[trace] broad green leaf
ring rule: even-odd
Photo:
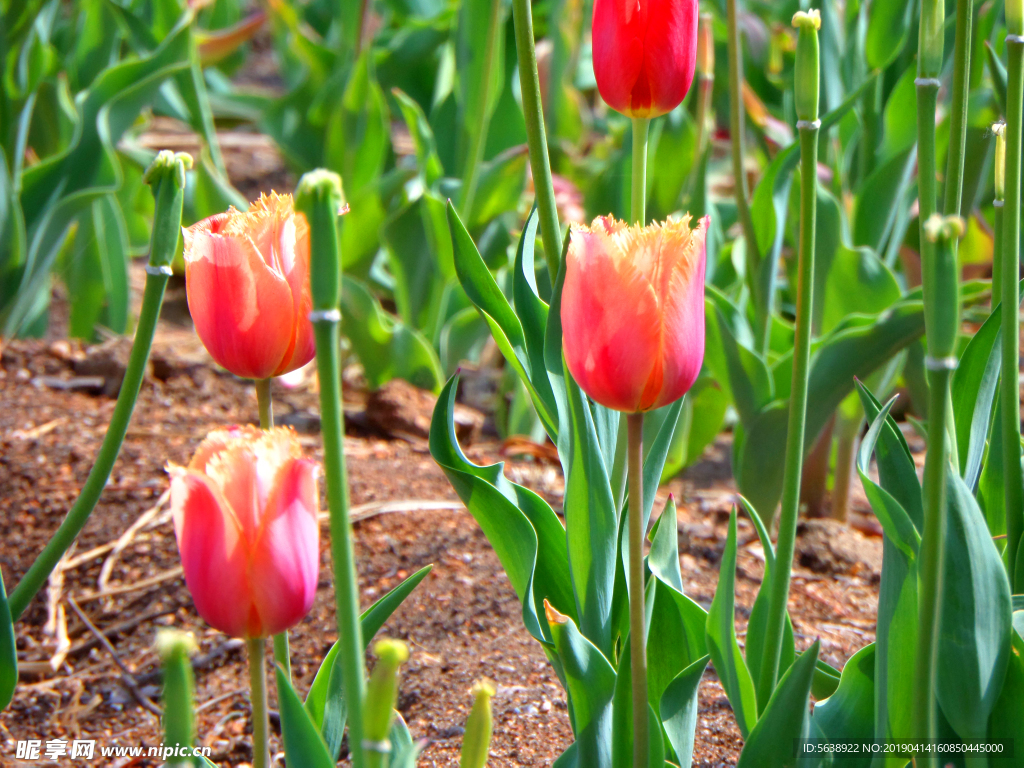
[[[299,698],[287,677],[281,669],[277,668],[276,673],[278,697],[282,735],[286,755],[293,764],[311,768],[333,768],[335,762],[331,757],[317,727]]]
[[[481,314],[475,307],[468,307],[456,313],[442,328],[439,345],[442,368],[447,375],[453,375],[464,360],[476,360],[490,334],[488,326]]]
[[[685,766],[691,764],[693,751],[698,710],[698,691],[700,682],[711,656],[705,655],[691,664],[678,674],[666,688],[661,699],[659,713],[665,735],[674,753],[678,765]]]
[[[18,677],[18,664],[16,644],[12,619],[2,577],[0,573],[0,713],[5,709],[13,697]]]
[[[416,153],[418,170],[423,177],[425,183],[428,188],[432,187],[443,175],[443,168],[437,154],[437,150],[433,132],[428,120],[418,103],[398,88],[392,88],[392,94],[398,103],[407,127],[413,140]]]
[[[399,317],[408,325],[432,336],[432,330],[436,323],[444,287],[438,266],[435,260],[426,228],[423,209],[424,202],[421,198],[393,212],[381,227],[381,240],[387,254],[391,274],[394,278],[394,297]]]
[[[960,471],[968,488],[974,489],[980,477],[993,406],[1000,376],[1001,305],[997,305],[987,320],[975,334],[963,352],[952,380],[952,393],[953,411]]]
[[[730,518],[728,535],[720,564],[719,578],[714,597],[708,614],[706,627],[708,652],[735,714],[738,727],[744,738],[748,737],[758,720],[757,706],[754,685],[736,638],[734,612],[735,571],[736,567],[736,512],[734,508]]]
[[[1006,68],[989,41],[985,41],[986,62],[992,79],[994,93],[1001,113],[1006,114],[1007,94],[1007,73]]]
[[[570,574],[565,530],[552,509],[536,494],[507,480],[502,474],[503,463],[482,467],[471,463],[461,451],[456,438],[453,419],[457,378],[453,377],[444,388],[435,407],[430,430],[430,449],[432,455],[489,540],[523,606],[523,621],[528,631],[540,642],[547,642],[546,623],[538,618],[537,607],[545,598],[560,612],[575,620],[577,612]]]
[[[988,718],[1000,693],[1009,660],[1012,623],[1010,588],[1002,562],[977,503],[957,472],[950,470],[947,475],[948,515],[945,561],[939,631],[936,694],[945,716],[962,739],[980,739],[985,737]]]
[[[467,227],[475,232],[503,213],[515,210],[526,184],[526,172],[528,157],[525,147],[513,147],[481,165],[479,172],[479,181],[472,207],[466,218]]]
[[[909,40],[914,3],[909,0],[890,0],[886,2],[872,2],[869,7],[868,25],[865,52],[868,66],[874,70],[883,70],[897,58]]]
[[[713,442],[723,427],[730,402],[728,391],[709,375],[702,375],[685,397],[679,421],[666,460],[661,482],[666,482],[684,468],[699,460],[707,446]]]
[[[761,716],[748,735],[736,768],[757,768],[768,765],[784,768],[795,768],[798,763],[794,748],[794,740],[809,737],[809,696],[819,648],[819,641],[815,641],[806,651],[799,656],[779,681]]]
[[[584,395],[565,368],[570,420],[568,426],[571,437],[566,467],[563,512],[568,543],[568,554],[581,630],[607,657],[612,657],[612,642],[611,619],[616,569],[619,521],[592,414]]]
[[[879,166],[865,182],[859,195],[853,223],[853,243],[879,251],[883,249],[897,218],[898,203],[903,197],[912,179],[916,161],[916,149],[912,148],[902,152]]]
[[[324,658],[307,694],[304,705],[311,719],[320,731],[332,755],[339,752],[347,718],[347,713],[340,670],[335,671],[335,662],[341,646],[336,642]],[[429,565],[419,570],[378,600],[361,615],[361,633],[365,650],[369,647],[374,636],[393,613],[431,570],[433,566]]]
[[[342,176],[348,198],[354,201],[361,192],[376,181],[382,170],[390,140],[388,127],[389,117],[386,101],[373,71],[371,51],[367,48],[351,70],[341,98],[334,103],[324,135],[324,165]]]
[[[413,740],[405,721],[399,712],[394,711],[392,725],[388,740],[392,746],[387,762],[387,768],[415,768],[418,757],[423,748],[422,743]]]
[[[729,300],[711,288],[707,288],[708,296],[705,300],[706,316],[705,363],[719,383],[728,387],[732,400],[743,422],[748,424],[774,398],[771,375],[763,360],[755,353],[738,342],[730,327],[726,316],[718,305]]]
[[[467,0],[461,4],[456,37],[456,49],[457,95],[460,131],[460,166],[465,177],[466,164],[477,160],[468,156],[469,147],[482,131],[485,139],[488,124],[501,94],[504,77],[504,22],[510,5],[502,0]]]
[[[991,432],[988,442],[988,449],[978,483],[977,496],[979,504],[983,507],[988,527],[992,536],[1006,535],[1005,495],[1003,466],[1001,403],[996,397],[991,422]],[[999,547],[1005,551],[1005,543]]]
[[[401,378],[418,387],[437,392],[444,380],[439,360],[431,345],[420,332],[403,323],[400,319],[385,312],[360,280],[344,275],[341,305],[342,313],[342,333],[349,339],[363,366],[369,389],[377,389],[393,378]]]
[[[449,200],[448,209],[448,218],[452,239],[456,270],[461,284],[471,302],[475,305],[489,325],[493,337],[500,351],[526,385],[548,433],[557,433],[557,417],[549,412],[548,407],[533,384],[533,378],[543,375],[531,369],[531,360],[522,323],[494,280],[453,206]]]
[[[875,662],[875,644],[869,644],[855,653],[846,663],[837,689],[830,697],[815,704],[812,716],[812,728],[816,728],[826,738],[837,740],[870,740],[874,738]],[[870,755],[850,755],[842,762],[853,768],[869,768],[872,759]]]
[[[1024,709],[1024,644],[1019,633],[1015,631],[1012,634],[1012,641],[1004,683],[989,720],[987,738],[992,739],[1013,739],[1015,749],[1013,761],[998,761],[1011,768],[1019,768],[1024,765],[1024,755],[1019,752],[1017,745],[1024,743],[1024,719],[1019,715]]]
[[[679,563],[677,510],[674,498],[670,495],[661,515],[652,527],[649,537],[651,544],[648,560],[648,565],[653,575],[679,592],[684,593]]]
[[[834,254],[827,277],[824,294],[820,294],[823,305],[821,331],[825,335],[838,326],[846,316],[854,313],[875,314],[880,313],[899,300],[900,296],[899,284],[892,272],[870,248],[851,248],[841,245]]]
[[[612,743],[613,699],[616,681],[616,671],[608,660],[577,628],[569,617],[555,614],[549,610],[547,616],[556,654],[561,662],[572,707],[574,734],[576,738],[574,759],[577,765],[589,768],[612,768]]]
[[[659,705],[665,691],[678,674],[707,653],[706,629],[707,613],[695,602],[660,579],[656,577],[648,581],[647,595],[648,613],[648,687],[649,701],[652,706]]]

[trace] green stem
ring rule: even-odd
[[[558,271],[562,247],[561,235],[550,164],[549,150],[546,136],[532,21],[531,0],[513,0],[512,4],[521,90],[528,145],[541,233],[549,274],[553,283]],[[549,91],[553,94],[559,87],[558,83],[549,83]]]
[[[1005,206],[1003,215],[1001,296],[1003,309],[1002,318],[1002,424],[1005,506],[1007,527],[1010,582],[1016,593],[1024,586],[1017,572],[1017,559],[1024,527],[1024,488],[1020,463],[1019,348],[1019,294],[1021,191],[1021,149],[1024,114],[1024,43],[1008,38],[1006,43],[1008,60],[1005,192]]]
[[[743,71],[742,52],[737,15],[737,0],[727,0],[729,90],[730,100],[730,125],[732,165],[737,212],[744,236],[746,251],[747,282],[757,305],[761,302],[756,290],[757,274],[760,258],[749,202],[749,190],[744,165],[745,127],[745,116],[742,94]],[[763,306],[756,306],[765,339],[770,331],[770,315]]]
[[[994,206],[993,251],[993,260],[991,294],[991,304],[993,308],[1001,302],[1002,298],[1003,257],[1004,243],[1003,237],[1004,223],[1004,208],[1006,203],[1002,200],[997,199],[992,202]]]
[[[647,664],[646,649],[647,641],[644,584],[643,543],[644,528],[643,517],[643,413],[628,414],[628,465],[629,487],[628,528],[629,563],[629,593],[633,743],[633,766],[648,766],[649,737]]]
[[[482,91],[477,100],[478,109],[476,114],[471,116],[470,144],[466,155],[462,193],[462,216],[469,224],[479,182],[479,171],[484,159],[486,139],[488,133],[491,116],[490,104],[491,100],[491,87],[499,46],[499,36],[503,31],[500,22],[502,14],[502,0],[492,0],[487,36],[484,51],[484,69],[480,84]]]
[[[12,592],[9,602],[12,619],[17,620],[40,589],[87,522],[107,482],[125,437],[145,374],[152,342],[170,272],[170,266],[180,235],[180,227],[186,166],[191,166],[191,157],[164,151],[157,156],[146,175],[146,181],[152,185],[156,204],[149,263],[140,315],[125,374],[110,423],[96,459],[78,497],[63,522]]]
[[[777,681],[795,543],[804,452],[813,297],[817,186],[817,160],[819,128],[800,127],[801,173],[801,213],[795,339],[782,498],[776,556],[776,568],[772,578],[764,652],[757,692],[759,711],[763,711],[775,687]]]
[[[268,768],[270,764],[268,737],[269,733],[269,716],[267,702],[267,683],[264,659],[265,638],[248,638],[246,642],[249,664],[251,695],[253,741],[253,768]]]
[[[922,538],[920,563],[919,622],[914,684],[914,734],[921,739],[934,739],[938,731],[935,685],[937,666],[937,646],[940,612],[939,598],[942,578],[942,560],[945,532],[945,473],[948,462],[945,434],[946,409],[945,402],[951,376],[950,370],[930,371],[929,408],[929,435],[924,476],[924,532]],[[937,764],[935,758],[925,756],[915,759],[917,768]]]
[[[973,0],[957,0],[955,47],[954,52],[954,68],[952,88],[952,101],[950,117],[950,144],[945,181],[944,206],[944,214],[960,216],[961,212],[964,174],[964,162],[966,142],[972,23]],[[957,248],[956,241],[953,241],[954,254]]]
[[[633,131],[632,150],[631,212],[631,221],[642,227],[646,225],[646,209],[645,205],[647,176],[647,161],[649,126],[649,118],[632,118]]]
[[[255,380],[260,424],[261,428],[265,430],[273,428],[274,424],[273,406],[271,392],[271,378]],[[280,665],[289,681],[292,679],[291,670],[289,641],[287,630],[273,636],[274,657],[276,663]]]

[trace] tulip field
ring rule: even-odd
[[[1024,142],[1024,0],[0,0],[0,765],[351,768],[551,766],[555,768],[980,768],[1024,765],[1024,456],[1021,425],[1021,263]]]

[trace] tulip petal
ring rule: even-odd
[[[628,115],[632,114],[632,93],[644,64],[644,36],[646,29],[646,3],[635,0],[595,0],[592,23],[594,72],[602,98],[615,109]]]
[[[247,553],[245,543],[234,517],[227,510],[226,503],[209,479],[200,474],[179,469],[174,472],[171,488],[171,507],[184,575],[198,613],[211,626],[235,637],[249,636],[254,613],[247,576]]]
[[[295,312],[291,290],[283,274],[268,266],[250,237],[221,234],[206,227],[197,229],[186,240],[186,286],[189,309],[198,334],[211,355],[219,364],[240,377],[260,379],[271,377],[291,347]]]
[[[661,349],[661,319],[657,298],[647,279],[629,260],[617,254],[613,236],[597,231],[573,231],[561,307],[565,358],[570,372],[579,385],[597,402],[615,410],[633,412],[641,409],[643,396]]]
[[[692,84],[695,70],[698,22],[698,0],[644,0],[647,10],[647,33],[644,40],[642,77],[637,80],[645,79],[648,91],[645,96],[634,90],[634,107],[642,107],[644,97],[650,106],[650,116],[660,115],[672,110],[682,101]]]
[[[278,475],[265,509],[258,537],[250,555],[250,582],[261,624],[266,634],[275,634],[297,623],[310,609],[315,597],[319,567],[319,526],[317,518],[318,497],[313,462],[296,458],[288,462]]]

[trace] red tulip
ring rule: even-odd
[[[301,458],[301,448],[294,432],[283,427],[262,431],[250,426],[213,431],[199,446],[188,468],[171,467],[171,506],[185,578],[197,610],[208,624],[232,636],[250,638],[279,633],[299,622],[312,607],[318,579],[319,553],[318,497],[313,462]]]
[[[709,218],[705,216],[691,232],[689,215],[680,221],[634,227],[610,217],[596,219],[590,228],[572,229],[561,303],[564,354],[569,371],[581,388],[597,403],[622,412],[641,412],[661,407],[685,395],[697,377],[704,355],[704,305],[705,241]]]
[[[261,379],[282,375],[306,364],[315,354],[312,326],[308,318],[312,306],[309,283],[309,227],[302,213],[294,213],[291,195],[270,194],[255,201],[245,213],[235,210],[209,217],[184,230],[187,302],[199,337],[216,362],[239,377]]]
[[[598,88],[602,97],[611,107],[630,117],[649,118],[667,113],[679,105],[690,88],[694,76],[697,42],[698,0],[594,0],[592,29],[593,64]]]

